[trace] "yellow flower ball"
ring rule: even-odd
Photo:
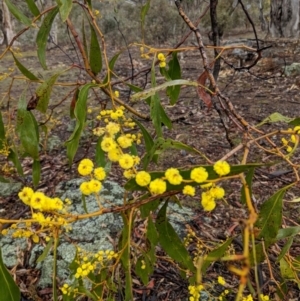
[[[88,186],[90,188],[91,192],[96,193],[97,193],[101,190],[102,186],[101,182],[97,180],[93,179],[89,181]]]
[[[121,150],[119,148],[115,148],[111,150],[107,153],[108,155],[108,157],[110,161],[115,162],[119,161],[120,157],[121,159],[122,154]]]
[[[202,197],[201,201],[201,205],[202,205],[204,210],[207,211],[212,211],[216,206],[216,204],[214,198],[210,195],[209,191],[207,192],[203,192],[201,196]]]
[[[230,173],[230,165],[225,161],[217,161],[214,165],[213,167],[215,171],[218,175],[222,176],[226,175]]]
[[[161,61],[159,64],[160,68],[165,68],[166,66],[166,62],[165,61]]]
[[[108,152],[116,148],[116,145],[117,147],[115,140],[110,137],[104,137],[102,141],[101,142],[101,147],[104,152]]]
[[[134,164],[134,160],[131,155],[127,154],[123,154],[120,158],[118,162],[119,162],[120,167],[124,169],[128,169],[132,168]]]
[[[163,53],[159,53],[157,57],[159,59],[157,60],[163,61],[167,60],[166,59]]]
[[[30,206],[35,209],[39,209],[41,210],[44,206],[44,204],[46,200],[46,196],[41,192],[35,192],[32,196],[30,202]]]
[[[131,169],[126,169],[128,170],[124,170],[123,175],[126,179],[130,179],[135,177],[135,172]]]
[[[169,183],[173,185],[177,185],[181,184],[183,179],[181,175],[180,174],[179,170],[174,168],[170,168],[166,170],[165,175],[165,176]]]
[[[222,187],[216,186],[217,187],[212,187],[209,191],[210,195],[214,198],[218,199],[222,199],[225,195],[225,191]]]
[[[107,132],[110,136],[114,136],[116,134],[120,131],[120,125],[114,122],[109,122],[106,126],[105,128]]]
[[[136,182],[138,185],[143,187],[148,185],[151,181],[151,176],[148,172],[144,171],[141,171],[137,173],[135,178]]]
[[[30,205],[30,200],[32,196],[34,193],[33,189],[29,187],[24,187],[18,194],[18,195],[22,202],[26,204],[26,205]]]
[[[151,182],[150,183],[149,188],[151,193],[157,195],[157,194],[161,194],[165,192],[167,188],[166,182],[161,179],[158,178]]]
[[[94,171],[94,175],[97,180],[101,181],[105,179],[106,175],[105,169],[102,167],[97,167],[99,168],[95,168]]]
[[[82,194],[86,195],[90,195],[92,192],[91,188],[89,186],[89,182],[84,182],[82,183],[81,183],[80,187],[79,187]]]
[[[94,166],[93,162],[89,159],[84,159],[82,160],[81,160],[79,164],[78,169],[79,174],[83,176],[87,176],[87,175],[91,174],[92,171]]]
[[[194,168],[191,172],[190,178],[194,181],[198,183],[201,183],[206,181],[208,177],[208,174],[205,168],[201,167],[196,167],[198,168]]]
[[[195,187],[194,187],[190,185],[185,185],[182,192],[184,195],[188,195],[193,196],[195,195]]]
[[[119,137],[118,137],[117,141],[121,148],[125,148],[123,149],[130,147],[132,144],[132,139],[129,138],[124,135],[123,135]]]
[[[218,283],[223,286],[227,283],[226,282],[225,279],[221,276],[218,276]]]

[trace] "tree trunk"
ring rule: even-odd
[[[300,10],[299,0],[271,0],[270,21],[270,33],[272,37],[299,38],[299,8]]]
[[[0,9],[1,9],[0,14],[0,30],[2,31],[3,35],[3,39],[1,44],[5,44],[7,47],[8,45],[14,36],[13,26],[11,18],[10,13],[7,6],[3,0]]]
[[[210,0],[210,11],[211,25],[212,39],[214,46],[219,46],[220,44],[220,38],[223,34],[223,28],[220,28],[218,23],[217,14],[217,10],[218,0]],[[219,74],[220,68],[220,58],[218,58],[215,62],[213,72],[214,79],[217,80]],[[217,49],[214,49],[214,53],[215,57],[217,57],[219,53],[218,53]]]

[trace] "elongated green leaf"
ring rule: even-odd
[[[66,143],[67,149],[67,154],[69,161],[70,165],[72,163],[75,155],[77,151],[79,145],[79,141],[85,124],[87,107],[87,100],[88,92],[90,88],[95,86],[97,85],[91,84],[87,84],[81,88],[79,93],[78,95],[78,99],[75,106],[74,113],[76,120],[76,125],[74,130],[72,134]]]
[[[2,257],[2,252],[0,247],[0,278],[1,288],[0,301],[18,301],[21,299],[21,295],[19,287],[15,283],[13,278],[8,271],[4,265]]]
[[[152,148],[154,144],[154,142],[152,138],[148,132],[145,128],[138,120],[134,119],[134,122],[137,124],[141,131],[144,139],[146,151],[148,152],[151,151]]]
[[[67,19],[72,8],[72,4],[73,4],[72,0],[56,0],[57,3],[59,7],[59,10],[61,17],[62,22],[65,22]]]
[[[232,242],[233,238],[231,238],[227,240],[218,247],[209,253],[206,256],[201,270],[203,274],[205,274],[207,269],[212,262],[216,261],[222,257]]]
[[[54,237],[52,237],[47,244],[42,253],[38,258],[37,261],[37,263],[44,261],[47,256],[48,255],[51,248],[53,244],[54,239],[52,238]]]
[[[300,226],[294,226],[296,227],[292,227],[281,229],[279,230],[277,235],[276,238],[278,240],[290,237],[297,235],[299,235],[300,233]]]
[[[150,7],[150,0],[149,0],[142,6],[141,13],[141,17],[140,15],[141,19],[142,27],[144,26],[145,18],[146,15]]]
[[[36,5],[34,0],[26,0],[27,5],[32,14],[36,17],[37,16],[40,14],[38,7]]]
[[[47,41],[51,28],[53,22],[58,12],[59,9],[60,8],[56,7],[46,15],[36,37],[37,48],[37,52],[38,56],[41,66],[45,69],[47,69],[45,53],[46,53],[46,49]]]
[[[84,15],[83,14],[82,22],[82,26],[81,30],[82,34],[82,41],[85,53],[86,53],[87,57],[89,57],[88,49],[87,45],[87,41],[85,29]]]
[[[36,92],[35,92],[39,99],[37,104],[36,109],[43,113],[46,113],[48,106],[52,89],[57,79],[62,73],[62,72],[55,74],[45,81],[37,88]]]
[[[253,168],[251,169],[247,172],[245,180],[246,180],[247,185],[250,192],[250,196],[252,196],[252,181],[255,169]],[[246,202],[245,188],[243,185],[241,192],[241,203],[243,204],[247,203]]]
[[[276,262],[277,260],[277,262],[281,260],[288,251],[290,248],[293,242],[294,237],[289,237],[288,241],[285,244],[277,258]]]
[[[172,128],[172,123],[170,119],[167,115],[164,109],[161,104],[160,102],[158,108],[160,109],[158,110],[161,117],[161,122],[170,129]]]
[[[111,74],[114,68],[114,66],[120,54],[120,52],[116,54],[115,54],[109,62],[109,70],[108,72],[110,75],[111,77]],[[103,83],[104,85],[108,83],[108,74],[107,74],[104,80],[103,79]]]
[[[30,26],[31,24],[31,20],[24,15],[10,0],[4,0],[9,10],[12,14],[17,19],[22,23],[27,26]]]
[[[275,112],[270,115],[257,125],[255,126],[257,127],[261,126],[266,123],[270,123],[281,122],[289,123],[294,119],[284,116],[281,114],[277,112]]]
[[[179,85],[185,85],[198,87],[198,83],[194,81],[179,79],[176,80],[174,80],[168,81],[160,85],[154,86],[152,84],[152,87],[146,90],[144,90],[141,92],[139,92],[131,96],[130,100],[131,102],[135,102],[139,100],[147,99],[148,97],[152,96],[156,93],[160,91],[164,90],[168,87],[171,87]]]
[[[99,166],[104,168],[105,167],[107,162],[106,159],[105,152],[102,150],[101,145],[101,144],[103,137],[102,135],[98,140],[96,145],[95,162],[96,166],[99,167]]]
[[[296,126],[300,125],[300,118],[298,118],[300,117],[296,118],[289,122],[288,124],[292,126]]]
[[[39,80],[39,78],[37,77],[23,65],[20,62],[15,56],[12,52],[12,54],[16,65],[17,66],[21,73],[29,79],[32,80]]]
[[[19,175],[23,176],[24,175],[23,173],[23,169],[17,154],[11,147],[9,150],[9,154],[8,159],[13,163],[16,168],[17,171]]]
[[[39,155],[39,138],[37,132],[36,121],[33,115],[26,109],[27,105],[26,98],[25,99],[26,93],[25,91],[21,96],[19,101],[17,115],[17,132],[20,138],[21,143],[26,153],[32,157],[32,158],[37,160]]]
[[[296,280],[295,273],[288,262],[283,258],[280,261],[280,268],[281,276],[285,279]]]
[[[166,215],[166,211],[168,204],[167,200],[160,210],[158,214],[155,226],[159,235],[158,239],[160,244],[165,251],[168,255],[182,266],[188,269],[192,272],[196,271],[192,259],[185,247],[183,243],[167,219]]]
[[[5,144],[6,138],[5,133],[5,129],[4,125],[1,110],[0,113],[0,149],[1,151],[4,147],[6,143]]]
[[[119,250],[122,250],[122,254],[120,258],[124,269],[125,277],[125,301],[129,301],[133,300],[132,287],[133,286],[132,281],[131,269],[130,256],[130,224],[128,220],[127,212],[122,212],[121,214],[123,221],[124,226],[123,229],[121,236],[119,240]]]
[[[168,74],[172,80],[176,80],[181,79],[181,70],[179,62],[177,56],[177,52],[173,52],[172,56],[172,60],[170,60],[168,64],[169,66]],[[168,86],[166,92],[170,99],[170,104],[173,105],[177,102],[180,93],[181,87],[181,85],[176,85],[172,86]]]
[[[160,108],[161,108],[160,99],[157,93],[155,95],[151,96],[150,112],[150,116],[154,127],[157,135],[158,137],[162,137],[162,124]]]
[[[256,225],[261,230],[257,238],[263,238],[267,244],[275,239],[282,224],[282,199],[287,188],[285,188],[278,191],[266,201],[262,205]]]
[[[127,83],[124,83],[134,92],[139,92],[143,91],[143,89],[137,86]]]
[[[96,75],[97,74],[102,70],[102,56],[100,47],[96,32],[94,28],[91,23],[90,27],[91,35],[90,48],[89,61],[92,72]]]
[[[41,167],[40,162],[39,160],[34,160],[33,165],[33,183],[35,187],[37,186],[40,180],[41,171]]]

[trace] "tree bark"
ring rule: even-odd
[[[218,23],[217,14],[217,10],[218,0],[210,0],[210,11],[211,25],[212,39],[214,46],[219,46],[220,44],[220,38],[223,34],[223,28],[220,28]],[[220,69],[220,58],[218,58],[215,62],[213,70],[213,74],[216,81],[218,77]],[[218,57],[218,53],[217,49],[214,49],[214,53],[215,57]]]
[[[13,26],[10,13],[7,6],[3,0],[0,9],[1,9],[0,16],[0,30],[2,31],[3,35],[3,40],[1,44],[5,44],[7,47],[8,45],[14,36]]]
[[[300,7],[299,0],[271,0],[270,21],[270,33],[272,37],[299,38],[299,13]]]

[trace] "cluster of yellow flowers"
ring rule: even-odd
[[[92,273],[98,272],[101,268],[109,266],[110,261],[118,257],[118,253],[117,253],[112,250],[101,250],[94,254],[81,249],[80,247],[77,247],[77,258],[74,260],[77,265],[75,276],[76,279],[84,279],[82,278],[88,279],[91,272]],[[65,283],[60,289],[64,295],[70,295],[71,293],[76,294],[76,288],[71,287],[69,284]]]
[[[157,57],[160,62],[159,65],[161,68],[165,68],[166,66],[166,59],[163,53],[159,53]]]
[[[167,189],[167,184],[166,180],[172,185],[179,185],[183,183],[195,182],[199,184],[206,182],[208,178],[209,174],[204,167],[197,167],[192,169],[190,175],[190,180],[184,180],[178,169],[174,168],[170,168],[166,170],[163,178],[157,178],[151,181],[151,176],[148,172],[144,171],[138,171],[135,177],[135,180],[138,185],[142,187],[146,187],[147,186],[151,194],[155,195],[164,193]],[[209,182],[207,184],[199,186],[202,188],[210,188],[210,189],[202,193],[202,198],[201,203],[205,211],[210,211],[215,208],[216,204],[215,200],[224,198],[225,192],[223,188],[216,186]],[[219,161],[214,164],[214,169],[216,173],[220,176],[226,175],[230,173],[230,165],[225,161]],[[185,185],[182,190],[183,194],[193,196],[195,195],[196,189],[193,185]]]
[[[9,229],[5,229],[1,231],[2,236],[3,235],[11,234],[10,235],[15,238],[31,238],[33,242],[38,243],[39,241],[39,233],[45,232],[45,227],[47,227],[47,231],[51,231],[55,227],[59,227],[64,226],[67,231],[72,228],[68,225],[68,221],[64,217],[59,215],[51,214],[56,211],[65,212],[67,207],[71,202],[69,199],[66,199],[64,203],[61,199],[56,197],[54,198],[47,197],[43,192],[34,192],[32,188],[28,187],[24,187],[19,193],[18,195],[22,202],[31,207],[32,211],[32,219],[16,224],[12,224]],[[40,229],[33,228],[31,227],[33,223],[37,223],[41,226]],[[46,239],[46,241],[50,239],[45,233],[41,235]],[[51,213],[46,216],[44,212]],[[39,212],[33,211],[35,210]]]
[[[191,296],[189,297],[189,301],[198,301],[200,298],[200,293],[204,288],[204,286],[200,284],[198,285],[189,285],[188,289]]]
[[[295,147],[298,143],[299,142],[299,138],[298,135],[293,134],[289,137],[291,138],[288,140],[286,138],[282,138],[281,140],[283,145],[288,153],[291,153]],[[297,126],[293,128],[295,129],[288,128],[290,129],[287,129],[291,132],[297,132],[295,133],[300,134],[300,126]]]
[[[64,205],[63,201],[59,198],[58,197],[52,198],[48,197],[42,192],[36,191],[38,192],[34,192],[32,188],[28,187],[24,187],[18,194],[19,198],[23,201],[22,202],[34,209],[42,211],[59,211],[63,210],[64,206]]]
[[[271,300],[269,298],[269,296],[261,294],[260,296],[260,300],[263,301],[267,301]],[[253,301],[253,298],[251,294],[247,295],[249,296],[243,297],[242,301]]]
[[[80,187],[80,191],[85,195],[89,195],[93,193],[97,193],[101,190],[102,186],[101,181],[105,179],[106,175],[104,168],[100,167],[94,168],[94,166],[93,162],[89,159],[85,159],[81,160],[78,166],[78,171],[80,175],[85,176],[89,176],[91,177],[89,181],[85,181],[81,183]]]

